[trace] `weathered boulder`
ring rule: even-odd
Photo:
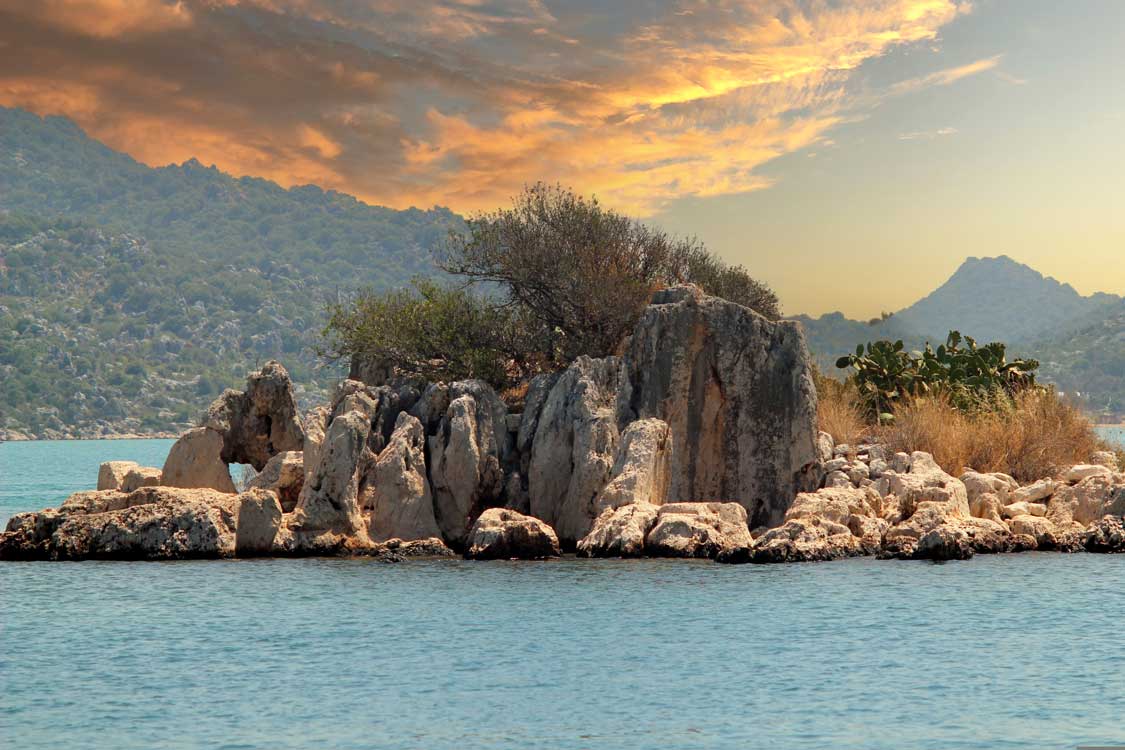
[[[591,557],[637,557],[644,554],[645,538],[656,522],[659,509],[656,505],[640,502],[607,509],[597,518],[590,532],[576,544],[578,556]]]
[[[236,492],[227,464],[222,458],[223,440],[221,433],[207,427],[199,427],[187,431],[173,444],[162,470],[162,482],[165,486],[184,488],[207,488],[229,493]]]
[[[65,512],[61,509],[18,515],[10,521],[7,532],[0,534],[0,559],[171,559],[229,557],[238,554],[259,554],[269,549],[281,510],[273,493],[257,490],[237,496],[208,489],[146,487],[129,494],[109,492],[83,493],[86,498],[76,498]]]
[[[1041,503],[1031,503],[1020,501],[1003,506],[1000,510],[1002,519],[1010,519],[1022,515],[1046,516],[1046,512],[1047,506]]]
[[[835,445],[833,437],[829,433],[821,431],[817,437],[817,451],[819,459],[823,463],[827,463],[833,459]]]
[[[426,474],[425,455],[425,436],[419,419],[400,411],[396,426],[387,444],[366,474],[361,485],[362,506],[370,511],[368,524],[369,534],[376,542],[395,538],[406,541],[419,540],[442,536],[435,518],[433,499]]]
[[[131,470],[139,467],[138,463],[131,461],[108,461],[100,464],[96,490],[119,490],[125,477]]]
[[[965,486],[970,507],[977,505],[977,501],[980,496],[986,494],[992,494],[999,498],[1002,504],[1007,504],[1009,494],[1013,491],[1019,489],[1019,483],[1009,475],[997,472],[993,473],[981,473],[973,471],[968,471],[960,476],[960,480]]]
[[[1068,528],[1074,523],[1086,526],[1100,519],[1106,515],[1125,515],[1125,475],[1106,474],[1093,476],[1074,485],[1061,487],[1051,498],[1047,506],[1046,516],[1052,523],[1061,528]]]
[[[272,490],[277,494],[283,513],[289,513],[295,509],[304,484],[305,472],[305,455],[299,451],[287,451],[273,456],[260,473],[249,482],[249,487]]]
[[[121,483],[120,488],[121,492],[130,493],[142,487],[162,485],[162,470],[154,467],[148,467],[136,466],[128,471]]]
[[[1106,516],[1090,525],[1084,536],[1083,543],[1086,550],[1090,552],[1103,553],[1125,553],[1125,519],[1119,516]]]
[[[561,555],[557,537],[552,529],[540,520],[508,509],[493,508],[484,511],[476,520],[468,536],[465,558],[484,560],[493,559],[543,559]]]
[[[609,482],[597,497],[594,508],[600,514],[606,510],[636,503],[662,504],[666,496],[669,482],[669,466],[673,448],[669,428],[661,419],[644,419],[631,423],[622,434],[616,458]]]
[[[970,512],[973,517],[999,522],[1002,520],[1002,514],[1003,504],[1001,499],[998,495],[991,492],[984,492],[977,495],[970,500]]]
[[[880,518],[883,508],[883,499],[871,488],[855,488],[850,486],[843,488],[823,488],[813,493],[799,493],[784,517],[786,521],[805,518],[820,517],[846,527],[853,516]]]
[[[442,536],[448,543],[459,545],[463,543],[472,524],[482,510],[501,504],[504,490],[503,464],[508,453],[510,436],[506,427],[507,409],[492,389],[481,381],[459,381],[448,386],[448,407],[438,423],[436,434],[429,437],[429,469],[435,517]]]
[[[319,459],[319,451],[329,424],[331,420],[331,411],[329,407],[322,405],[309,410],[306,414],[304,424],[306,433],[303,452],[303,462],[307,470],[316,465]]]
[[[287,528],[296,535],[293,540],[285,539],[285,551],[299,551],[301,547],[313,550],[352,546],[370,546],[358,499],[359,474],[370,427],[367,416],[357,410],[333,418],[320,448],[317,464],[308,469],[297,505],[291,517],[287,517]]]
[[[304,434],[288,372],[280,363],[270,360],[260,370],[248,376],[245,392],[227,389],[211,404],[204,424],[221,435],[223,443],[221,457],[224,462],[249,464],[261,471],[270,458],[283,451],[303,451]]]
[[[255,488],[239,495],[235,539],[235,555],[241,557],[267,555],[271,553],[275,538],[281,526],[283,511],[276,493],[271,490]]]
[[[431,557],[448,558],[457,556],[455,552],[451,549],[438,537],[411,540],[389,539],[383,543],[383,548],[389,552],[407,558],[420,558]]]
[[[914,557],[921,559],[930,559],[935,561],[958,560],[968,559],[974,556],[975,551],[968,535],[964,529],[957,525],[951,524],[945,524],[930,530],[919,539],[914,551]]]
[[[645,555],[653,557],[704,558],[716,559],[721,554],[727,556],[743,555],[748,558],[753,541],[747,525],[746,509],[740,503],[702,502],[682,502],[667,504],[659,507],[656,520],[645,540]]]
[[[1114,473],[1106,466],[1094,464],[1083,464],[1073,466],[1063,472],[1063,481],[1071,484],[1075,484],[1092,477],[1099,476],[1110,476]]]
[[[768,563],[803,562],[825,561],[871,554],[872,550],[866,549],[860,537],[855,536],[847,526],[817,516],[789,520],[780,526],[770,529],[756,540],[750,554],[750,562],[763,564]]]
[[[1009,503],[1016,502],[1036,502],[1050,498],[1055,492],[1058,486],[1052,479],[1045,478],[1012,491],[1009,496]]]
[[[880,485],[886,489],[888,494],[895,496],[898,506],[896,514],[901,518],[885,535],[885,540],[893,547],[903,545],[912,546],[928,532],[951,521],[972,518],[965,483],[944,472],[927,452],[915,452],[909,456],[910,470],[906,475],[891,471],[879,480]]]
[[[1034,538],[1038,549],[1048,550],[1073,551],[1081,546],[1083,534],[1076,528],[1061,529],[1045,517],[1029,515],[1020,515],[1011,519],[1008,524],[1013,535],[1025,535]]]
[[[584,356],[579,358],[555,381],[536,416],[532,417],[525,410],[523,419],[525,423],[535,422],[528,473],[531,514],[545,521],[555,529],[564,544],[572,545],[588,533],[598,513],[596,500],[609,481],[616,461],[620,436],[617,424],[616,406],[624,372],[621,360],[615,357],[593,359]]]
[[[676,287],[656,293],[635,327],[624,359],[628,373],[621,394],[619,425],[654,416],[668,423],[676,450],[672,456],[668,502],[679,502],[731,498],[743,505],[754,527],[779,523],[798,491],[815,488],[819,463],[816,393],[812,378],[812,364],[799,323],[787,321],[772,322],[745,307],[703,294],[695,287]]]

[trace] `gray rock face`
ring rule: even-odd
[[[616,408],[624,371],[622,361],[614,356],[599,360],[580,356],[554,383],[535,417],[529,416],[530,410],[524,412],[525,425],[536,420],[528,472],[531,514],[545,521],[555,529],[564,544],[572,545],[588,533],[598,513],[596,499],[608,482],[616,459],[620,436],[617,424]]]
[[[715,298],[702,296],[695,287],[678,287],[658,293],[635,327],[626,355],[628,387],[622,391],[621,423],[648,417],[662,418],[669,425],[676,450],[672,459],[669,502],[735,500],[747,509],[752,527],[778,524],[798,491],[806,489],[819,461],[816,396],[810,359],[798,322],[772,322],[744,307]]]
[[[273,490],[277,495],[283,512],[288,513],[295,509],[304,483],[305,469],[304,453],[295,451],[288,451],[279,454],[270,459],[262,471],[249,482],[249,487]]]
[[[598,496],[595,505],[595,510],[599,513],[633,503],[663,504],[667,494],[670,477],[669,468],[673,451],[672,439],[667,424],[657,419],[646,419],[632,422],[622,434],[617,456],[611,474],[610,481]]]
[[[185,432],[173,445],[162,469],[162,482],[165,486],[185,488],[208,488],[229,493],[236,491],[226,463],[222,458],[223,440],[222,433],[207,427],[199,427]]]
[[[249,374],[245,391],[226,390],[209,408],[205,425],[218,432],[223,438],[222,458],[225,463],[249,463],[259,472],[273,456],[283,451],[303,451],[304,433],[288,372],[280,363],[270,360],[260,371]]]
[[[366,415],[358,411],[352,411],[335,418],[329,426],[319,452],[317,464],[308,468],[291,526],[294,530],[307,533],[326,532],[347,536],[362,533],[366,536],[366,525],[361,514],[358,496],[359,476],[370,425]]]
[[[475,522],[468,537],[468,543],[465,557],[472,559],[543,559],[560,555],[558,540],[553,530],[539,519],[523,515],[509,509],[493,508],[483,512]]]
[[[433,491],[435,516],[442,535],[448,543],[459,545],[463,543],[470,528],[482,510],[501,504],[504,490],[503,464],[510,449],[506,420],[507,408],[490,387],[480,381],[459,381],[448,387],[448,407],[439,422],[436,433],[429,438],[429,474]]]
[[[638,557],[644,554],[645,538],[656,522],[659,510],[658,506],[646,503],[639,502],[605,510],[596,520],[590,532],[576,544],[578,556],[589,557]]]
[[[1125,553],[1125,519],[1120,516],[1107,516],[1092,524],[1085,534],[1084,543],[1085,549],[1090,552],[1103,553]]]
[[[388,443],[365,476],[361,488],[363,506],[369,510],[369,535],[377,542],[396,538],[406,542],[441,536],[434,514],[433,500],[426,472],[424,451],[425,439],[421,423],[414,417],[402,412]]]

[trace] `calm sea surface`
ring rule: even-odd
[[[667,561],[514,563],[418,562],[390,565],[362,560],[276,560],[164,563],[0,563],[0,747],[9,748],[727,748],[918,748],[1049,748],[1125,744],[1125,556],[1027,554],[944,564],[863,560],[791,566],[735,566]],[[0,514],[57,504],[68,492],[93,485],[99,461],[120,457],[160,466],[169,441],[0,444]]]

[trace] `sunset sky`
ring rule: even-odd
[[[742,263],[777,289],[787,313],[841,311],[858,318],[905,306],[941,283],[966,256],[1007,254],[1086,292],[1125,290],[1125,2],[1034,0],[813,0],[616,2],[519,0],[0,0],[0,104],[72,117],[93,136],[153,166],[195,158],[235,174],[261,175],[287,185],[314,183],[397,208],[445,205],[461,212],[497,208],[529,181],[561,182],[680,234],[695,234],[728,261]]]

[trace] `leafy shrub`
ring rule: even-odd
[[[359,356],[393,364],[401,372],[433,379],[480,378],[500,389],[542,368],[544,337],[541,327],[526,318],[521,308],[496,304],[493,300],[460,287],[442,285],[427,279],[415,279],[410,288],[381,293],[368,290],[360,293],[354,301],[331,305],[320,355],[335,359]]]
[[[855,353],[838,359],[837,367],[854,369],[853,379],[871,411],[882,420],[889,419],[896,403],[909,396],[923,396],[939,390],[963,411],[977,409],[1035,387],[1035,372],[1040,365],[1036,360],[1026,359],[1006,360],[1006,346],[998,341],[980,347],[972,337],[963,337],[958,331],[950,331],[946,342],[935,350],[927,343],[923,352],[906,352],[902,340],[893,342],[881,340],[858,346]]]

